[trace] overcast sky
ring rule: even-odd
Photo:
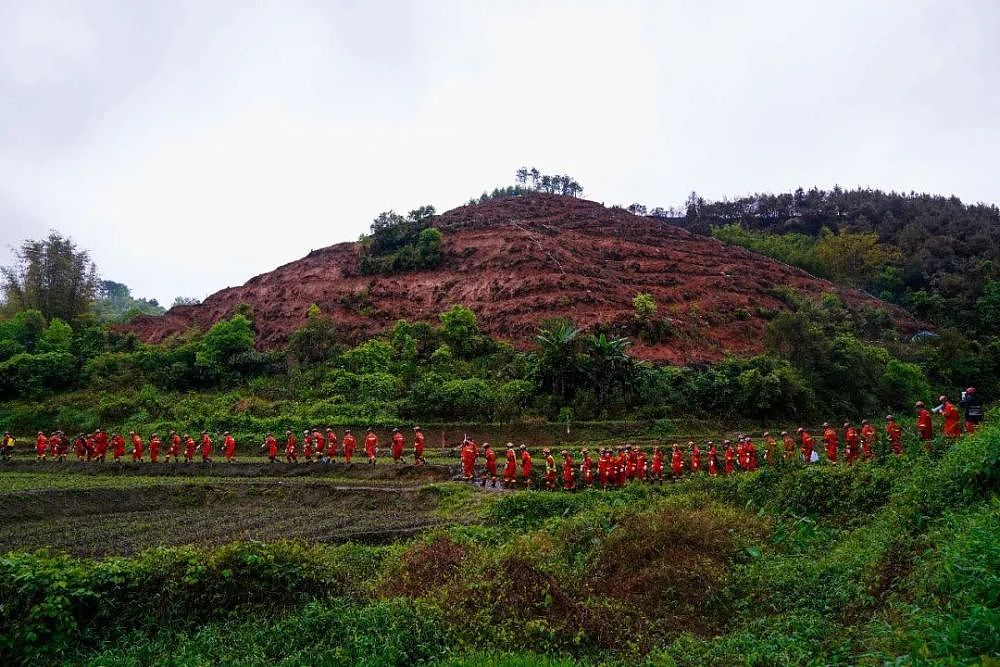
[[[680,205],[692,189],[710,199],[806,186],[867,186],[958,195],[968,201],[1000,202],[1000,4],[997,0],[718,2],[511,2],[297,2],[0,0],[0,260],[9,261],[8,247],[56,228],[90,250],[103,276],[129,285],[135,294],[169,303],[178,295],[202,297],[330,244],[357,238],[380,210],[406,211],[428,202],[445,211],[494,186],[509,184],[521,164],[574,176],[584,185],[586,197],[610,204]]]

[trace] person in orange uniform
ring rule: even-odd
[[[125,438],[120,434],[116,433],[111,437],[111,442],[113,449],[113,453],[114,461],[118,463],[125,454]]]
[[[97,442],[94,434],[89,434],[86,438],[87,460],[89,461],[97,459]],[[103,463],[103,454],[101,460]]]
[[[376,465],[376,461],[378,450],[378,440],[377,436],[372,428],[368,428],[364,443],[365,451],[370,463],[372,466]]]
[[[757,450],[751,438],[747,436],[746,445],[747,458],[750,472],[758,469],[758,455]]]
[[[459,449],[460,459],[462,466],[464,481],[470,482],[474,482],[474,470],[476,455],[475,450],[470,439],[466,438],[463,442]]]
[[[530,453],[527,449],[526,445],[522,444],[519,449],[520,449],[521,468],[522,477],[524,478],[525,488],[530,488],[532,484],[531,475],[532,461]]]
[[[424,457],[425,441],[424,435],[420,426],[416,426],[414,429],[414,465],[424,465],[426,462]]]
[[[637,452],[636,457],[636,469],[634,478],[638,480],[645,481],[647,477],[647,461],[645,453],[642,448],[637,446],[636,449]]]
[[[724,471],[726,475],[730,475],[734,473],[737,456],[730,440],[724,440],[725,449],[724,454]]]
[[[94,433],[95,449],[95,454],[98,460],[103,463],[106,457],[107,451],[109,447],[109,435],[100,428]]]
[[[711,477],[718,476],[720,470],[717,447],[713,441],[708,441],[709,450],[708,451],[708,471]]]
[[[285,450],[287,463],[297,463],[297,439],[290,429],[286,433],[286,443]]]
[[[276,439],[273,434],[269,432],[265,438],[264,447],[267,451],[270,464],[276,462],[278,451],[278,447]]]
[[[394,428],[392,437],[391,454],[395,464],[405,463],[404,455],[405,447],[405,439],[404,437],[398,428]]]
[[[330,461],[335,462],[338,455],[338,440],[336,435],[332,428],[326,428],[326,439],[327,455]]]
[[[598,483],[600,484],[601,488],[606,490],[608,486],[609,475],[611,467],[611,456],[609,450],[606,448],[601,448],[598,459]],[[654,456],[654,463],[655,461],[655,454]]]
[[[303,430],[303,436],[302,445],[303,458],[306,463],[313,463],[313,443],[311,433],[307,430]]]
[[[693,473],[697,473],[702,469],[701,452],[695,441],[688,441],[688,447],[691,453],[690,456],[690,471]]]
[[[222,446],[226,463],[230,463],[235,460],[236,442],[230,432],[226,431],[224,434],[223,444]]]
[[[512,488],[516,485],[517,465],[517,461],[513,443],[508,442],[506,448],[506,461],[503,476],[503,483],[506,488]]]
[[[193,437],[186,433],[183,436],[185,444],[185,449],[184,453],[185,457],[185,463],[192,463],[196,452],[197,445]]]
[[[662,447],[656,444],[653,451],[651,467],[651,480],[660,483],[663,481],[664,460],[664,453]]]
[[[848,421],[843,424],[845,444],[845,459],[848,464],[853,464],[858,460],[859,454],[859,435],[857,431]]]
[[[826,458],[831,463],[837,463],[839,443],[838,437],[836,432],[829,423],[823,423],[823,438],[825,445]]]
[[[321,460],[327,457],[326,448],[326,440],[322,431],[318,428],[313,430],[312,437],[314,448],[314,455],[317,460]]]
[[[939,402],[941,406],[941,412],[944,418],[944,426],[943,428],[945,437],[951,439],[957,438],[961,435],[960,414],[958,407],[951,403],[945,395],[939,396]]]
[[[554,459],[549,448],[544,448],[543,452],[545,464],[545,478],[546,488],[553,491],[556,487],[556,472]]]
[[[74,441],[74,446],[76,458],[79,461],[85,459],[87,453],[86,440],[85,436],[81,433],[76,438]]]
[[[875,430],[867,419],[863,419],[861,423],[860,438],[862,458],[868,460],[872,459],[874,455],[873,449],[877,436]]]
[[[587,448],[582,448],[581,450],[582,460],[580,468],[580,473],[582,484],[586,487],[592,486],[594,480],[593,463],[592,459]]]
[[[683,472],[683,457],[678,445],[675,442],[672,446],[671,467],[672,474],[675,481],[679,479]]]
[[[806,464],[811,463],[814,449],[814,441],[811,435],[804,428],[799,427],[796,432],[800,437],[801,446],[800,447],[803,460]]]
[[[170,444],[167,451],[165,458],[168,463],[172,459],[175,463],[179,461],[181,450],[181,438],[175,430],[172,430],[169,435],[169,440]]]
[[[737,440],[736,452],[738,469],[746,471],[749,470],[749,453],[746,444],[746,437],[740,433]]]
[[[153,463],[158,463],[160,451],[161,441],[157,434],[153,433],[150,437],[149,443],[150,453],[150,461]]]
[[[886,416],[886,433],[890,443],[890,451],[896,455],[903,455],[902,441],[902,429],[891,414]]]
[[[563,490],[570,491],[575,490],[575,478],[574,463],[568,450],[562,450],[561,454],[563,458],[562,471],[562,480]]]
[[[624,486],[627,482],[629,470],[628,467],[628,454],[627,449],[631,449],[626,447],[627,448],[619,448],[616,463],[616,482],[619,487]]]
[[[765,443],[764,456],[765,461],[768,466],[773,466],[777,464],[777,442],[770,432],[764,432],[762,437],[763,437]]]
[[[53,460],[57,460],[59,455],[58,452],[61,440],[60,432],[58,430],[52,432],[49,436],[49,454]]]
[[[351,430],[352,429],[345,429],[343,438],[344,454],[346,463],[350,464],[354,450],[356,449],[356,439]]]
[[[43,431],[38,431],[36,438],[36,460],[41,461],[45,460],[47,456],[48,446],[48,438]]]
[[[489,443],[485,442],[483,446],[483,453],[485,464],[485,471],[482,482],[482,486],[485,487],[488,481],[494,489],[497,485],[497,475],[496,454],[492,449]]]
[[[786,431],[782,431],[781,434],[783,450],[783,460],[785,463],[789,463],[794,460],[796,448],[793,437]]]
[[[201,435],[201,458],[203,463],[207,463],[211,462],[212,448],[212,441],[207,432],[202,430]]]
[[[926,442],[933,439],[933,422],[931,414],[926,408],[922,401],[918,401],[915,405],[917,412],[917,429],[921,439]]]
[[[54,458],[59,462],[64,462],[68,451],[68,440],[62,431],[57,431],[55,434]],[[50,444],[52,441],[50,437]]]

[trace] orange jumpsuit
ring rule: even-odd
[[[477,455],[475,450],[471,442],[465,442],[460,451],[463,470],[463,477],[467,480],[472,480],[474,477],[474,472],[475,462]]]
[[[195,456],[196,448],[196,442],[193,438],[189,436],[185,442],[185,458],[186,462],[191,462]]]
[[[209,436],[206,434],[202,436],[201,445],[201,456],[203,462],[210,462],[211,458],[212,450],[212,442]]]
[[[312,462],[313,450],[313,444],[311,434],[307,433],[303,433],[303,457],[306,462]]]
[[[826,456],[829,461],[835,463],[837,460],[839,444],[838,437],[835,431],[831,428],[824,429],[823,437],[825,444]]]
[[[923,407],[918,411],[917,422],[917,428],[922,440],[926,441],[933,439],[933,423],[931,413]]]
[[[716,446],[714,444],[710,446],[708,454],[708,471],[711,476],[716,476],[719,474],[718,463],[718,455]]]
[[[811,462],[812,455],[814,448],[814,441],[811,435],[807,432],[803,431],[801,435],[801,453],[804,461],[807,463]]]
[[[314,447],[314,452],[317,457],[322,457],[326,455],[326,442],[323,434],[319,431],[313,431],[312,436]]]
[[[116,461],[125,455],[125,442],[124,437],[119,434],[115,434],[112,438],[112,444],[114,448],[114,457]]]
[[[36,438],[36,457],[42,459],[46,457],[48,446],[48,438],[41,432]]]
[[[671,466],[672,472],[675,477],[679,477],[682,473],[683,469],[683,460],[681,452],[675,448],[672,453],[671,462]]]
[[[942,411],[944,418],[944,433],[947,438],[956,438],[961,435],[960,418],[960,414],[958,408],[950,402],[945,401]]]
[[[235,440],[230,434],[224,438],[223,445],[224,455],[227,462],[232,461],[235,455],[236,445]]]
[[[859,436],[857,431],[853,426],[849,426],[845,431],[845,458],[848,464],[852,464],[856,462],[859,456]]]
[[[571,490],[575,489],[574,466],[571,456],[568,453],[564,455],[562,475],[563,479],[563,490]]]
[[[326,440],[328,456],[332,459],[336,458],[338,454],[338,440],[336,434],[331,428],[326,431]]]
[[[508,448],[506,454],[506,462],[503,475],[503,479],[506,484],[510,485],[516,483],[516,475],[517,465],[516,456],[513,448]]]
[[[701,454],[700,450],[697,445],[693,445],[690,461],[690,468],[692,473],[696,473],[700,471],[701,465]]]
[[[265,441],[265,444],[268,452],[268,456],[269,460],[273,462],[276,459],[278,450],[277,443],[276,439],[272,436],[268,436]]]
[[[95,455],[103,461],[106,455],[109,443],[107,432],[100,431],[95,434],[94,440],[95,442]]]
[[[521,462],[522,476],[525,480],[526,486],[531,484],[531,475],[532,461],[531,456],[527,449],[524,449],[521,454]]]
[[[351,463],[351,459],[356,446],[356,439],[354,435],[350,433],[346,433],[343,438],[344,454],[347,463]]]
[[[724,455],[724,466],[725,474],[729,475],[733,473],[735,469],[736,453],[730,444],[726,447]]]
[[[584,454],[580,469],[581,473],[581,478],[584,485],[589,486],[593,484],[593,466],[591,457],[589,453]]]
[[[172,456],[176,461],[180,455],[181,437],[175,433],[170,436],[170,445],[167,452],[167,457],[169,460]]]
[[[374,463],[376,458],[377,453],[378,439],[374,432],[367,434],[364,443],[366,454],[370,462]]]
[[[862,425],[861,432],[860,431],[862,455],[864,459],[871,459],[873,456],[873,452],[872,448],[875,442],[876,436],[875,429],[869,424]]]
[[[398,432],[393,435],[391,453],[393,459],[397,462],[401,461],[402,459],[405,447],[405,439],[402,433]]]
[[[893,454],[900,455],[904,452],[903,451],[901,440],[902,436],[902,430],[899,424],[894,421],[889,421],[886,426],[886,432],[890,442],[890,448]]]
[[[286,462],[297,462],[297,437],[293,434],[289,434],[286,441]]]
[[[152,463],[157,463],[159,458],[159,453],[161,442],[160,438],[157,436],[155,436],[150,439],[150,459]]]
[[[416,431],[414,437],[414,458],[415,462],[419,461],[423,461],[424,455],[424,434],[420,431]]]
[[[598,480],[602,487],[606,487],[608,483],[609,471],[611,465],[610,456],[607,452],[603,452],[599,455],[598,462]],[[654,470],[655,468],[655,455],[654,457]]]
[[[554,459],[551,454],[546,454],[545,459],[546,468],[545,473],[546,487],[554,490],[556,481],[556,472]]]

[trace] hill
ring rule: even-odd
[[[139,316],[127,326],[146,342],[158,342],[193,327],[205,328],[230,315],[241,302],[252,306],[258,344],[268,350],[283,346],[291,332],[302,326],[312,302],[336,320],[341,338],[356,343],[386,329],[398,319],[435,322],[439,313],[458,303],[474,309],[484,332],[524,348],[543,320],[555,317],[568,318],[580,326],[626,332],[633,318],[633,297],[643,291],[655,297],[666,334],[654,343],[637,342],[631,352],[639,358],[675,363],[719,360],[726,353],[753,353],[763,349],[762,334],[768,316],[787,309],[781,290],[790,287],[811,298],[833,291],[852,309],[884,308],[905,333],[919,326],[902,310],[862,292],[842,288],[782,263],[663,222],[573,197],[535,193],[460,207],[435,217],[431,224],[444,232],[443,261],[436,269],[383,276],[361,275],[356,243],[340,243],[311,252],[308,256],[251,279],[246,284],[218,291],[196,306],[176,306],[161,317]]]

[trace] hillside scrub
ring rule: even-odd
[[[979,434],[951,445],[939,458],[908,453],[905,459],[847,468],[828,466],[769,471],[655,487],[631,486],[621,491],[566,494],[528,492],[492,497],[478,508],[479,524],[438,529],[415,540],[384,547],[239,544],[208,551],[186,548],[158,549],[135,558],[92,561],[44,553],[15,553],[0,559],[0,598],[3,602],[3,657],[7,662],[43,664],[67,660],[136,665],[166,654],[258,664],[357,660],[359,647],[371,647],[371,662],[403,665],[419,659],[466,659],[469,652],[494,656],[499,665],[529,658],[502,655],[513,648],[586,661],[649,660],[657,664],[825,664],[967,662],[995,652],[1000,570],[995,535],[1000,515],[995,493],[1000,483],[1000,430],[993,421]],[[346,630],[303,637],[302,627],[340,627],[334,619],[345,614],[360,621]],[[397,633],[413,633],[414,642],[399,644]]]

